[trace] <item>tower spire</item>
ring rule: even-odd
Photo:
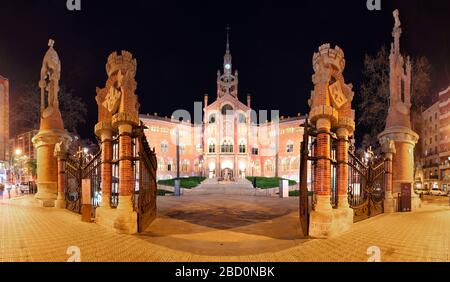
[[[226,54],[230,54],[230,27],[228,24],[226,29],[227,31],[227,37],[226,50]]]

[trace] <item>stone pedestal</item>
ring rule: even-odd
[[[384,201],[384,212],[387,213],[391,213],[398,212],[398,199],[394,198],[392,194],[387,194]]]
[[[392,126],[379,135],[380,143],[383,144],[387,144],[393,140],[395,147],[395,152],[392,158],[392,195],[393,201],[387,198],[388,210],[393,210],[389,207],[392,202],[396,203],[397,199],[396,198],[399,193],[401,193],[401,183],[410,183],[412,188],[411,194],[412,196],[412,210],[415,210],[421,207],[421,201],[418,195],[415,194],[414,189],[414,148],[418,141],[419,137],[416,133],[407,127],[397,126]],[[397,208],[395,205],[394,207],[395,211]]]
[[[334,214],[333,209],[330,202],[332,197],[328,196],[321,196],[317,196],[317,202],[315,208],[315,210],[311,212],[310,217],[310,222],[309,233],[311,237],[316,238],[327,238],[333,235],[332,225],[335,218]]]
[[[133,208],[131,196],[119,196],[119,204],[116,210],[109,207],[100,207],[96,209],[96,217],[95,222],[100,225],[109,228],[114,229],[117,233],[124,234],[134,234],[138,232],[137,215]]]
[[[33,138],[33,142],[36,148],[37,156],[37,175],[38,173],[37,184],[38,190],[35,197],[43,207],[55,207],[58,196],[58,163],[57,158],[55,155],[55,145],[62,142],[70,143],[71,139],[69,135],[65,131],[53,129],[53,130],[48,129],[46,130],[42,130]],[[61,201],[58,205],[62,205]]]
[[[58,195],[55,203],[55,207],[61,209],[65,209],[67,205],[67,203],[65,199],[65,195],[64,193],[58,192]]]

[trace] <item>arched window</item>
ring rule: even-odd
[[[159,158],[158,163],[158,171],[165,171],[165,167],[166,169],[165,163],[163,158]]]
[[[183,173],[187,173],[189,169],[189,162],[188,160],[184,160],[182,164],[182,168],[181,169]]]
[[[282,171],[288,171],[289,169],[290,162],[289,159],[283,159],[281,162]]]
[[[210,140],[208,146],[208,153],[212,154],[216,153],[216,142],[214,140]]]
[[[259,161],[256,161],[254,165],[254,172],[257,176],[258,175],[261,173],[261,165]]]
[[[216,115],[215,114],[211,114],[209,117],[209,124],[215,124],[216,122]]]
[[[290,166],[291,170],[298,170],[300,167],[300,159],[298,158],[293,158],[292,160],[291,158],[291,162]]]
[[[228,104],[227,104],[223,106],[221,111],[222,115],[232,115],[234,110],[232,106]]]
[[[267,160],[265,163],[265,172],[270,173],[274,171],[273,166],[273,162],[271,160]]]
[[[225,139],[221,146],[221,152],[224,153],[232,153],[234,152],[234,148],[233,144],[230,139]]]
[[[199,161],[197,160],[195,160],[194,165],[194,172],[197,173],[199,172]]]
[[[241,140],[239,146],[239,153],[241,154],[245,154],[246,152],[246,144],[245,140]]]
[[[242,113],[240,113],[238,117],[238,120],[240,124],[244,124],[247,123],[247,119],[245,115]]]

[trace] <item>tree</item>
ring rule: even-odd
[[[40,90],[37,86],[31,85],[26,85],[21,92],[21,96],[16,99],[12,99],[11,120],[11,124],[12,134],[15,135],[28,131],[34,130],[39,128],[40,118]],[[63,86],[61,86],[59,93],[59,99],[60,109],[64,123],[66,129],[73,133],[77,133],[77,127],[84,123],[87,112],[87,107],[84,101],[79,97],[75,96],[71,90]]]
[[[360,115],[358,119],[358,125],[367,128],[367,131],[363,138],[365,147],[371,146],[374,148],[379,148],[378,135],[384,130],[389,107],[390,85],[390,68],[389,57],[390,53],[386,47],[382,47],[374,56],[366,54],[364,62],[363,81],[360,88],[360,101],[358,107]],[[430,82],[431,65],[426,57],[411,58],[412,67],[411,108],[411,115],[413,130],[420,132],[421,126],[421,113],[425,104],[427,96],[429,92]]]

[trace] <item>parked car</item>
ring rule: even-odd
[[[435,196],[447,196],[447,193],[446,192],[441,190],[438,188],[434,188],[430,191],[430,195]]]
[[[420,196],[422,195],[426,195],[426,192],[428,192],[424,189],[415,189],[415,193]]]

